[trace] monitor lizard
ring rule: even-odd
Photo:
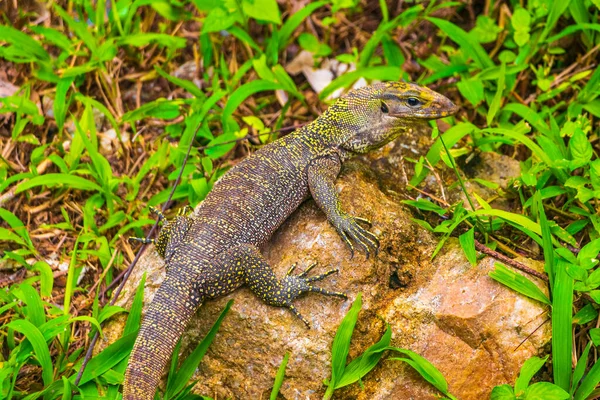
[[[345,294],[326,290],[312,285],[338,270],[312,276],[307,274],[314,264],[300,274],[293,274],[293,265],[282,279],[278,279],[261,254],[260,248],[301,203],[311,196],[348,246],[353,256],[355,245],[365,251],[367,257],[380,246],[378,238],[363,226],[370,226],[369,220],[347,214],[340,203],[335,184],[343,162],[353,156],[374,150],[403,135],[409,135],[416,121],[441,118],[455,113],[458,109],[449,99],[427,88],[405,82],[389,82],[376,84],[351,91],[339,99],[314,121],[291,134],[264,146],[224,174],[192,215],[179,215],[169,221],[159,214],[164,223],[155,244],[166,265],[166,277],[148,308],[130,356],[124,382],[123,395],[124,400],[152,400],[176,344],[197,308],[205,301],[228,293],[245,284],[262,300],[273,306],[286,307],[309,327],[308,322],[293,305],[293,300],[302,293],[313,292],[345,298]]]

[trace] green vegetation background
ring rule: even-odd
[[[443,92],[462,107],[458,115],[433,126],[435,143],[427,154],[415,160],[411,185],[417,188],[432,168],[452,168],[463,183],[455,163],[481,151],[512,155],[521,162],[522,172],[507,192],[490,182],[475,179],[519,204],[512,212],[495,209],[493,202],[468,193],[471,208],[427,200],[409,201],[422,226],[440,235],[440,249],[447,237],[457,235],[470,262],[477,262],[476,240],[508,255],[522,254],[544,260],[549,297],[528,279],[501,265],[490,276],[524,295],[547,304],[553,328],[552,355],[543,359],[535,357],[526,362],[516,383],[494,388],[494,399],[584,399],[599,396],[600,364],[596,362],[596,347],[600,342],[598,254],[600,250],[600,165],[598,143],[600,109],[599,0],[443,2],[329,0],[279,5],[273,0],[68,0],[43,2],[5,2],[0,14],[0,78],[3,82],[0,103],[0,307],[0,396],[7,398],[65,398],[88,396],[118,398],[126,361],[139,325],[143,292],[139,291],[131,311],[107,303],[122,270],[135,256],[125,237],[140,236],[154,224],[146,207],[165,203],[177,177],[182,174],[172,200],[195,205],[205,197],[218,177],[247,152],[282,135],[279,129],[300,125],[315,118],[326,106],[329,93],[351,86],[358,78],[414,81]],[[358,359],[345,366],[349,343],[360,306],[360,296],[341,325],[332,348],[332,375],[326,396],[367,374],[387,349],[414,367],[445,396],[451,397],[444,379],[431,364],[410,351],[390,348],[388,333]],[[284,68],[301,48],[312,52],[317,68],[325,58],[356,65],[356,70],[336,77],[317,97],[302,76],[291,77]],[[172,364],[164,398],[200,398],[190,394],[188,382],[218,328],[221,318],[191,356],[178,367],[177,357]],[[124,336],[90,361],[84,373],[77,378],[90,339],[114,315],[129,312]],[[191,60],[196,82],[176,77],[172,73]],[[542,367],[551,372],[552,382],[530,382]],[[286,356],[275,381],[272,399],[284,378]],[[185,166],[183,161],[191,143],[192,150]]]

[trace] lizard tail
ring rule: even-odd
[[[146,313],[129,359],[123,387],[123,400],[153,400],[164,369],[170,359],[175,346],[200,302],[192,286],[183,282],[171,279],[167,276],[157,292]]]

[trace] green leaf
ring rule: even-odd
[[[459,241],[465,255],[468,261],[474,266],[477,264],[477,254],[475,248],[474,232],[474,228],[471,228],[470,230],[459,236]]]
[[[462,96],[466,98],[473,106],[477,106],[485,99],[484,94],[484,87],[482,81],[478,79],[461,79],[456,85]]]
[[[476,21],[476,26],[468,32],[469,36],[475,41],[482,43],[490,43],[497,39],[498,33],[502,31],[502,28],[498,27],[493,19],[487,16],[483,15],[478,15]]]
[[[394,350],[408,357],[409,358],[388,358],[391,360],[395,360],[405,362],[415,369],[421,376],[435,387],[441,392],[446,395],[448,395],[448,385],[445,379],[438,369],[426,359],[414,352],[409,350],[392,347],[388,350]]]
[[[362,306],[362,293],[359,293],[356,298],[347,314],[338,328],[332,346],[332,360],[331,367],[332,371],[329,386],[335,388],[340,379],[342,378],[345,368],[350,345],[350,341],[358,318],[358,314]]]
[[[379,362],[384,352],[390,344],[392,332],[390,327],[388,324],[386,331],[380,340],[375,344],[371,346],[362,354],[353,360],[346,366],[342,376],[335,385],[335,389],[337,389],[355,382],[361,379],[375,367]]]
[[[18,54],[17,58],[12,58],[12,61],[20,62],[41,61],[50,61],[50,56],[44,48],[34,39],[28,35],[10,26],[0,25],[0,37],[3,41],[8,43],[18,50]],[[0,55],[2,55],[2,49],[0,49]]]
[[[281,84],[264,80],[254,80],[241,86],[234,91],[229,98],[222,113],[221,119],[224,125],[229,118],[238,107],[249,97],[257,93],[264,91],[272,91],[284,88]]]
[[[573,324],[583,325],[590,322],[594,320],[598,317],[598,312],[592,304],[587,304],[577,312],[573,318]]]
[[[515,30],[529,31],[531,22],[531,17],[529,13],[526,9],[522,8],[517,8],[514,12],[511,20],[511,24]]]
[[[51,268],[47,262],[43,261],[38,261],[31,266],[31,270],[39,271],[40,275],[40,294],[45,297],[51,297],[52,291],[54,281],[53,272]]]
[[[549,3],[551,8],[547,19],[544,25],[544,29],[539,39],[540,42],[543,42],[547,36],[556,24],[559,18],[563,15],[565,11],[568,7],[571,0],[565,0],[563,1],[553,1]]]
[[[298,26],[311,14],[318,8],[325,6],[329,2],[325,1],[318,1],[314,2],[311,2],[298,11],[287,19],[279,31],[278,44],[278,48],[280,51],[284,49],[293,33]]]
[[[416,200],[403,200],[402,203],[412,206],[420,210],[425,211],[431,211],[436,213],[441,216],[445,214],[447,210],[428,200],[422,199]]]
[[[204,34],[211,32],[217,32],[228,29],[230,27],[237,21],[241,20],[241,16],[239,14],[236,10],[227,10],[221,7],[216,7],[210,11],[204,20],[201,33]]]
[[[78,321],[87,322],[88,322],[96,328],[101,336],[102,338],[102,331],[101,327],[99,323],[95,318],[88,316],[79,316],[71,318],[68,322],[70,323]]]
[[[524,400],[564,400],[570,398],[570,395],[564,390],[560,387],[554,384],[547,382],[537,382],[527,388],[522,398]]]
[[[524,390],[528,387],[532,377],[543,367],[547,360],[548,356],[544,357],[546,358],[532,357],[525,361],[525,362],[521,368],[519,375],[516,381],[514,390],[517,395],[521,394]]]
[[[135,122],[150,117],[162,119],[173,119],[180,116],[180,105],[183,103],[179,100],[169,100],[162,98],[157,99],[157,100],[143,104],[142,106],[126,113],[122,116],[122,120],[128,122]]]
[[[19,286],[20,293],[21,292],[23,297],[19,296],[21,301],[26,304],[24,311],[28,319],[34,326],[39,327],[46,322],[46,318],[45,311],[42,301],[37,291],[29,284],[24,283]]]
[[[553,287],[555,273],[554,248],[552,241],[552,235],[545,212],[541,197],[541,194],[538,190],[533,197],[534,203],[538,211],[538,215],[540,226],[542,233],[542,243],[545,265],[545,270],[549,277],[550,287]]]
[[[285,375],[285,370],[289,359],[290,353],[287,351],[284,357],[278,370],[274,383],[270,396],[270,400],[277,400],[279,392],[283,382]]]
[[[54,115],[57,126],[59,132],[63,132],[62,131],[68,106],[66,94],[70,87],[73,82],[73,78],[62,78],[56,86],[56,92],[54,101],[53,105],[54,111]]]
[[[209,347],[214,339],[223,320],[231,307],[233,300],[229,300],[223,311],[221,313],[218,318],[202,341],[197,346],[191,354],[184,361],[178,371],[175,379],[169,381],[165,397],[170,398],[184,389],[184,388],[195,372]]]
[[[53,381],[53,375],[54,375],[52,362],[50,356],[50,352],[45,339],[39,329],[30,322],[22,319],[14,320],[7,324],[8,327],[24,335],[32,346],[36,358],[42,368],[42,379],[45,386],[50,385]]]
[[[506,384],[502,384],[504,385],[495,386],[492,391],[491,393],[490,400],[516,400],[513,389],[510,385]]]
[[[118,39],[118,45],[128,45],[140,48],[153,44],[157,44],[171,49],[180,49],[186,47],[186,39],[181,37],[173,36],[167,34],[155,33],[139,33],[135,34],[131,34]]]
[[[575,393],[574,400],[583,400],[587,398],[593,392],[596,387],[600,382],[600,360],[596,361],[583,380]]]
[[[553,362],[554,382],[560,387],[565,390],[569,390],[571,378],[572,326],[573,283],[573,279],[566,272],[566,263],[559,259],[556,264],[556,278],[554,284],[552,308],[552,350]]]
[[[324,99],[334,92],[338,89],[344,87],[348,87],[361,77],[367,79],[376,79],[385,81],[388,80],[398,80],[403,71],[398,67],[390,66],[375,66],[371,67],[360,68],[355,71],[345,73],[332,81],[319,95],[319,99]]]
[[[83,373],[79,384],[80,386],[98,377],[119,363],[124,359],[129,356],[135,342],[137,335],[137,331],[123,336],[108,346],[101,352],[90,360]],[[74,379],[75,374],[72,378]]]
[[[592,241],[585,245],[579,252],[577,256],[577,260],[582,268],[589,269],[593,267],[599,263],[598,256],[600,253],[600,238]]]
[[[242,0],[242,8],[244,13],[249,16],[257,20],[263,21],[272,22],[278,25],[281,24],[281,20],[280,13],[276,0]]]
[[[465,31],[452,23],[446,20],[430,17],[425,18],[435,24],[441,31],[445,33],[462,48],[464,53],[470,57],[472,57],[474,61],[480,69],[489,68],[495,66],[487,51]]]
[[[487,125],[490,126],[496,114],[500,108],[502,101],[503,96],[502,95],[505,89],[506,67],[504,63],[502,63],[500,73],[500,75],[498,79],[497,90],[490,105],[488,112],[486,116]]]
[[[495,266],[495,270],[490,272],[488,275],[493,279],[518,292],[537,301],[550,305],[550,302],[548,298],[533,282],[521,275],[507,268],[500,264],[496,263]]]
[[[574,169],[582,166],[586,164],[590,161],[593,154],[593,150],[591,145],[586,135],[580,128],[576,128],[575,132],[569,141],[569,150],[572,156],[575,163],[571,168]]]
[[[51,173],[31,178],[30,180],[20,183],[17,187],[15,193],[19,193],[38,186],[45,186],[48,188],[59,186],[63,186],[68,188],[80,190],[89,190],[101,192],[102,188],[96,184],[84,178],[78,176],[58,173]]]
[[[591,347],[592,342],[588,342],[583,352],[578,359],[577,364],[573,372],[573,377],[570,394],[572,395],[579,384],[587,366],[588,355]],[[594,340],[594,336],[591,332],[595,330],[600,331],[598,328],[590,329],[590,336],[592,337],[592,341]]]
[[[436,139],[435,143],[432,145],[427,153],[426,158],[431,165],[434,166],[439,162],[441,157],[440,154],[444,148],[443,143],[445,143],[445,146],[450,149],[464,137],[469,134],[475,131],[479,131],[477,127],[469,123],[462,122],[453,126]],[[424,168],[420,174],[415,174],[410,181],[410,185],[416,187],[426,177],[429,170]]]
[[[136,333],[140,327],[141,317],[143,306],[144,290],[146,278],[146,273],[144,273],[136,291],[123,332],[122,336],[127,336],[125,335]]]
[[[298,38],[298,42],[302,48],[312,53],[316,56],[326,56],[330,54],[332,50],[328,45],[320,43],[317,38],[313,35],[309,33],[301,33]]]
[[[154,64],[154,68],[157,73],[170,82],[184,89],[191,94],[197,98],[201,99],[205,99],[206,97],[203,91],[199,88],[198,88],[194,82],[184,79],[177,78],[169,74],[164,71],[158,66]]]

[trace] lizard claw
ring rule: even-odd
[[[345,293],[331,291],[313,286],[312,283],[320,281],[333,274],[340,271],[336,269],[330,270],[322,274],[307,277],[308,272],[318,264],[314,263],[307,267],[304,271],[296,275],[291,274],[296,265],[294,263],[286,275],[281,281],[282,287],[280,300],[274,303],[274,305],[280,305],[288,307],[294,314],[303,321],[308,328],[311,328],[308,322],[291,303],[295,298],[304,293],[311,292],[319,293],[324,295],[338,297],[346,299],[347,297]]]
[[[367,219],[358,217],[354,217],[347,214],[344,214],[332,222],[343,239],[349,247],[351,252],[351,259],[353,258],[354,252],[354,246],[352,245],[352,241],[365,251],[367,260],[369,259],[371,250],[374,250],[377,256],[380,244],[377,236],[368,230],[359,225],[359,222],[371,226],[371,221]]]

